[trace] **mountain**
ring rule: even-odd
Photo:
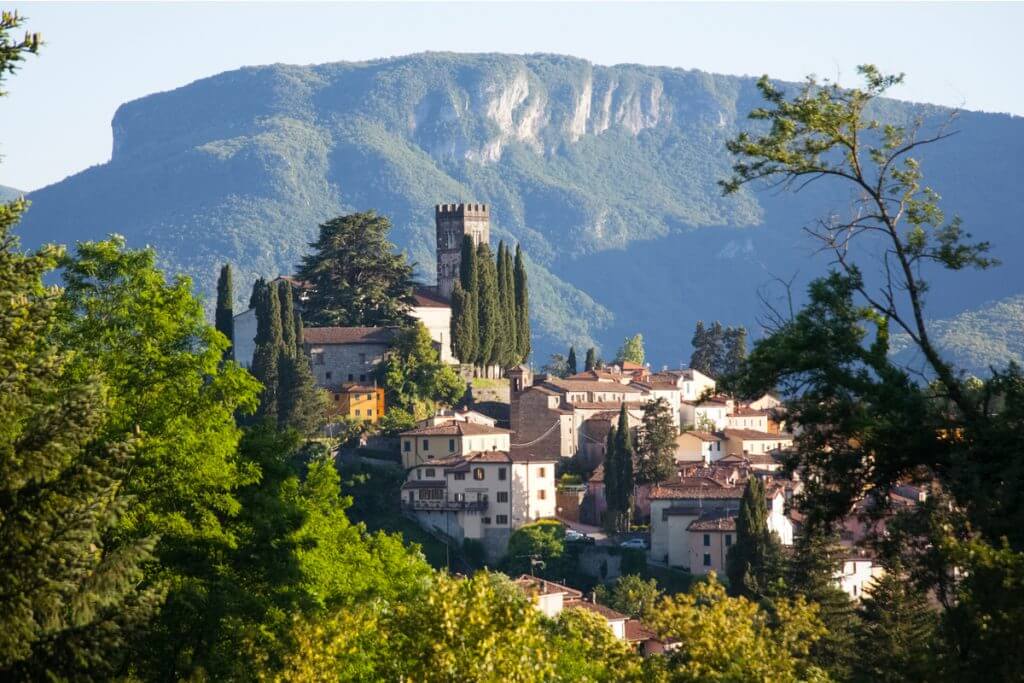
[[[696,319],[745,324],[757,334],[762,305],[757,291],[793,277],[797,304],[808,279],[829,266],[800,228],[831,210],[848,206],[850,197],[832,187],[812,185],[797,195],[747,192],[724,199],[715,184],[730,168],[723,142],[748,125],[745,113],[760,103],[753,79],[676,69],[630,65],[604,67],[566,56],[430,53],[370,62],[242,68],[122,105],[113,117],[112,159],[32,194],[33,206],[21,228],[26,243],[96,239],[110,232],[123,233],[132,245],[155,245],[169,270],[189,273],[209,297],[221,261],[236,265],[240,302],[252,277],[291,272],[321,222],[341,212],[374,208],[393,219],[393,239],[415,258],[423,281],[434,281],[433,204],[460,200],[488,202],[492,208],[492,240],[520,241],[529,257],[538,366],[551,351],[597,344],[610,357],[624,336],[642,330],[654,365],[685,362]],[[1005,265],[996,272],[934,276],[929,313],[942,319],[1024,291],[1024,236],[1014,223],[1024,208],[1016,180],[1024,175],[1024,118],[964,111],[956,122],[959,134],[922,154],[926,177],[978,238],[991,240]],[[950,112],[937,107],[884,100],[877,109],[886,121],[944,120]]]
[[[11,187],[0,185],[0,202],[7,202],[22,196],[26,193]]]

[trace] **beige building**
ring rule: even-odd
[[[727,417],[732,411],[732,406],[729,401],[717,397],[704,400],[694,400],[682,399],[680,406],[680,420],[683,428],[690,428],[703,431],[720,431],[727,426]]]
[[[875,562],[870,555],[852,551],[842,558],[842,565],[834,578],[839,588],[845,592],[853,600],[859,600],[869,593],[873,582],[880,578],[884,575],[885,571],[883,567]]]
[[[793,442],[792,436],[782,433],[769,433],[764,431],[749,429],[732,429],[726,428],[723,433],[726,442],[725,449],[729,455],[764,455],[792,447]]]
[[[676,439],[676,448],[675,459],[677,463],[701,463],[708,465],[724,457],[727,453],[723,448],[723,438],[715,433],[695,430],[683,432]]]
[[[457,420],[421,427],[400,434],[400,447],[403,467],[407,469],[431,461],[477,452],[501,451],[506,452],[510,451],[510,431],[489,425]]]
[[[729,550],[735,542],[736,534],[736,516],[724,514],[719,517],[713,514],[696,519],[687,526],[688,534],[689,556],[688,567],[692,574],[705,574],[713,570],[719,575],[724,575],[726,568],[726,559]]]
[[[409,467],[406,481],[402,488],[402,505],[404,510],[415,517],[422,527],[442,533],[460,543],[465,539],[477,540],[483,543],[491,561],[499,559],[504,555],[511,532],[528,523],[545,518],[555,518],[556,511],[555,460],[541,457],[513,457],[507,451],[474,452],[425,462]]]
[[[726,416],[726,428],[751,430],[763,432],[768,432],[769,420],[769,411],[756,409],[746,406],[736,406],[733,411]]]
[[[449,364],[459,362],[453,357],[450,334],[452,313],[450,304],[448,300],[426,288],[417,288],[413,297],[414,302],[409,314],[425,326],[434,342],[442,362]]]

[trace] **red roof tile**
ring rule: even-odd
[[[303,332],[303,340],[306,345],[319,344],[375,344],[387,346],[391,344],[397,336],[397,328],[389,327],[306,327]]]

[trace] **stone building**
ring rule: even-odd
[[[322,327],[304,329],[304,347],[309,355],[316,385],[336,391],[345,383],[373,383],[378,365],[382,362],[397,335],[397,329],[389,327]]]
[[[465,204],[440,204],[435,207],[437,276],[437,293],[446,299],[450,298],[455,282],[459,279],[463,238],[466,234],[472,238],[474,247],[482,242],[489,244],[489,209],[487,205],[475,203]]]

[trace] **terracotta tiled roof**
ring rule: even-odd
[[[718,442],[723,439],[719,436],[710,432],[693,430],[691,431],[685,432],[678,437],[677,440],[682,437],[687,435],[692,436],[702,441],[709,442]]]
[[[569,381],[599,381],[603,380],[607,383],[610,382],[617,383],[621,380],[622,376],[609,372],[601,370],[586,370],[563,378]]]
[[[518,587],[529,595],[549,595],[561,593],[567,598],[572,599],[578,599],[582,597],[582,593],[575,589],[550,581],[523,574],[513,581]]]
[[[584,600],[578,600],[565,605],[565,609],[574,608],[578,608],[587,610],[595,613],[603,617],[608,621],[616,621],[628,619],[627,615],[618,612],[606,606]]]
[[[340,386],[337,393],[369,393],[377,391],[377,387],[368,385],[350,384],[345,383]]]
[[[418,307],[450,308],[450,302],[439,294],[425,287],[419,287],[414,290],[413,297],[413,306]]]
[[[657,635],[640,621],[635,619],[628,619],[625,624],[625,640],[629,642],[641,642],[656,639]]]
[[[750,416],[768,416],[771,412],[767,410],[760,410],[748,407],[749,406],[737,406],[730,415],[739,417]]]
[[[621,393],[632,393],[637,394],[642,393],[640,389],[615,382],[605,382],[590,380],[576,380],[550,377],[542,383],[562,392],[590,392]]]
[[[688,405],[699,406],[727,406],[726,399],[710,398],[709,399],[692,401],[682,400],[681,402]]]
[[[626,404],[627,409],[640,409],[644,407],[644,402],[620,401],[603,401],[601,402],[575,402],[570,404],[573,408],[583,410],[602,410],[615,409],[616,415],[622,404]]]
[[[694,531],[725,532],[736,530],[736,518],[733,516],[728,516],[722,515],[694,520],[688,525],[687,530]]]
[[[709,499],[741,499],[745,488],[741,486],[724,486],[710,479],[706,484],[695,485],[689,484],[669,484],[656,486],[651,489],[649,496],[650,500]]]
[[[306,327],[303,332],[303,340],[306,345],[317,344],[369,344],[390,345],[397,336],[397,328],[389,327]]]
[[[668,380],[661,381],[657,380],[644,380],[642,381],[635,381],[634,384],[641,388],[649,390],[678,391],[679,389],[676,383]]]
[[[775,434],[756,430],[746,429],[726,428],[724,431],[726,438],[737,438],[745,440],[782,441],[792,441],[792,436],[785,434]]]
[[[422,427],[401,433],[400,436],[470,436],[487,435],[510,434],[509,430],[471,422],[455,421],[442,424]]]

